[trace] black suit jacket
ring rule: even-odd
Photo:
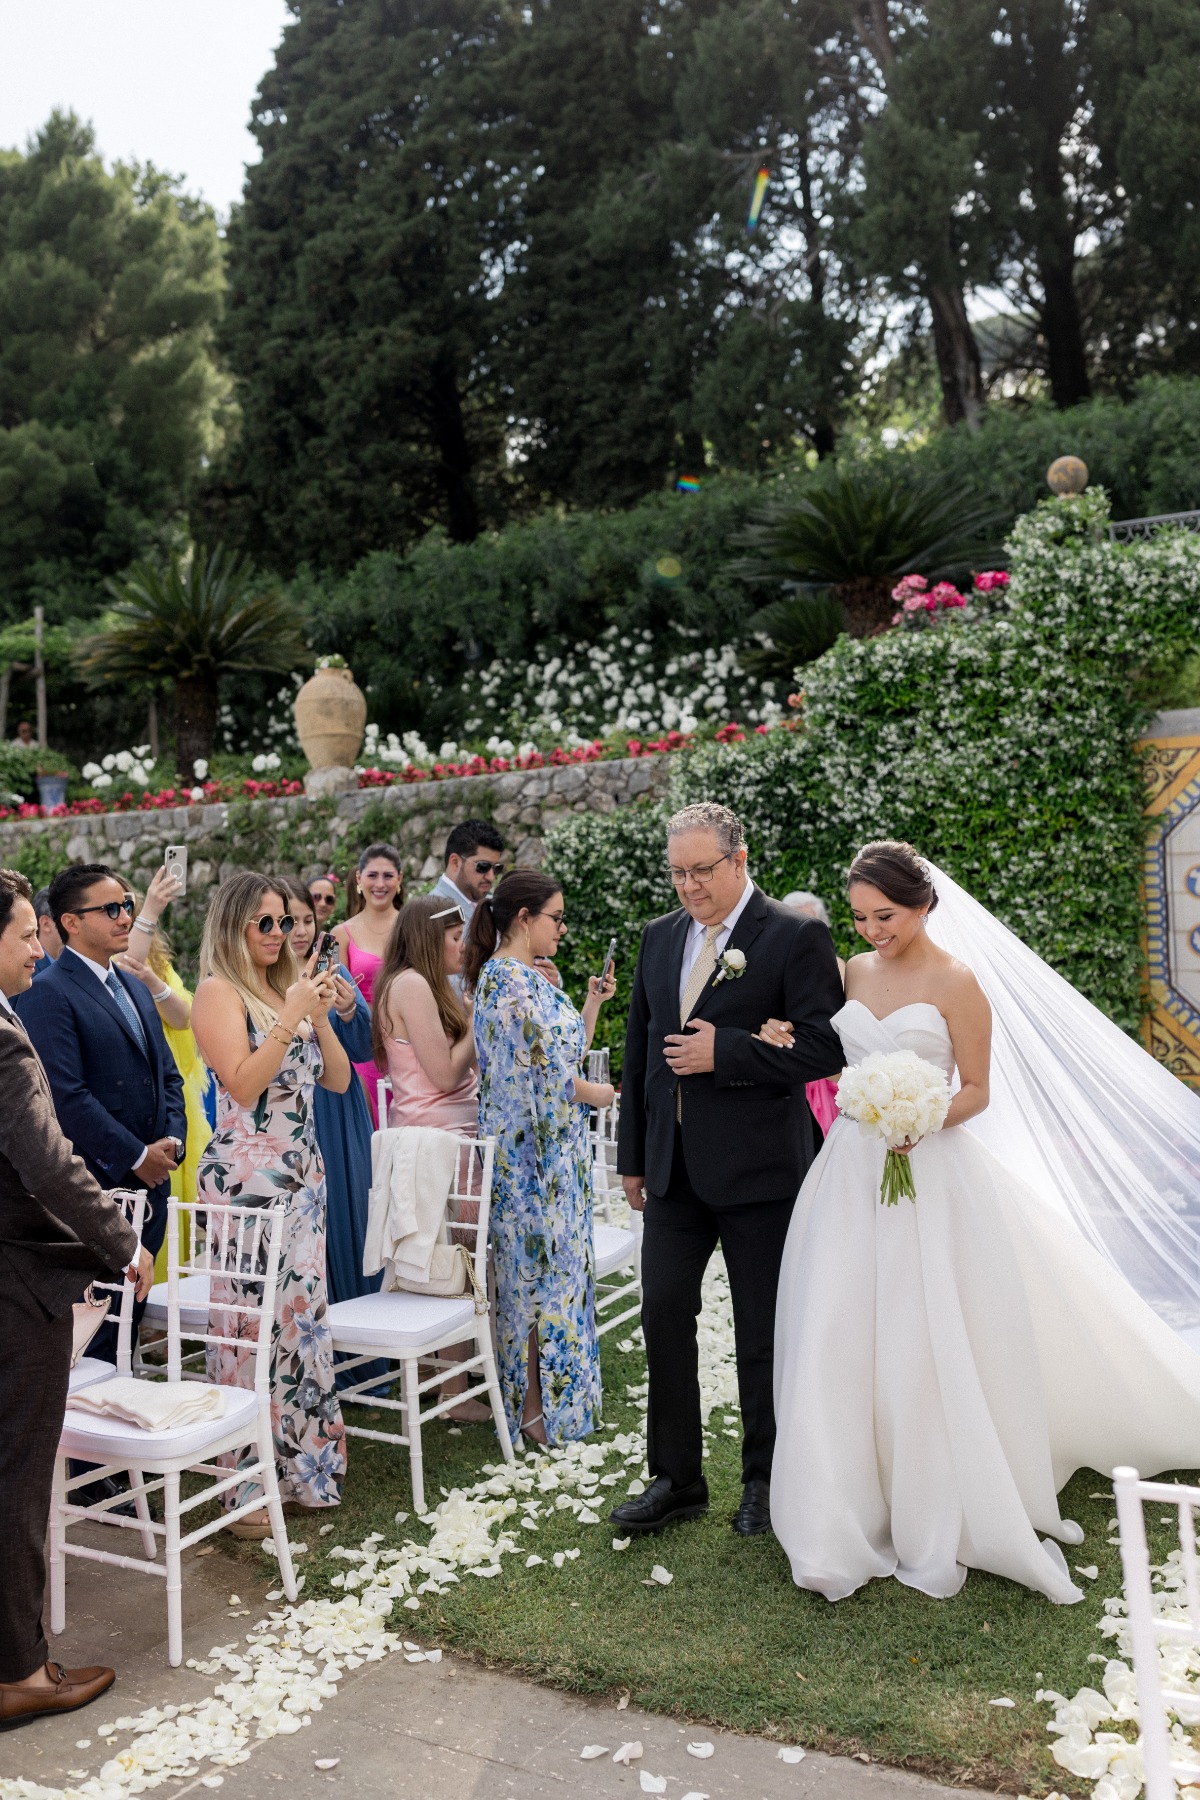
[[[649,923],[642,936],[625,1040],[618,1150],[619,1172],[642,1175],[651,1196],[666,1193],[673,1161],[677,1086],[682,1086],[682,1143],[689,1181],[702,1200],[719,1206],[793,1198],[816,1151],[816,1132],[804,1093],[806,1082],[829,1076],[844,1067],[843,1049],[830,1021],[844,1000],[831,934],[822,923],[796,914],[754,889],[725,947],[743,950],[747,964],[740,978],[709,982],[691,1012],[715,1024],[714,1071],[677,1080],[664,1059],[664,1037],[680,1033],[679,988],[689,916],[683,909]],[[769,1046],[753,1036],[769,1016],[791,1020],[795,1041],[791,1050]]]
[[[143,1185],[131,1166],[147,1145],[170,1135],[186,1143],[186,1116],[183,1084],[152,1000],[142,984],[118,974],[136,1010],[148,1047],[144,1051],[118,1003],[77,956],[64,949],[51,970],[20,996],[15,1006],[46,1069],[60,1126],[97,1180],[105,1187]],[[150,1192],[167,1194],[170,1183],[164,1182]]]
[[[27,1033],[0,1007],[0,1263],[23,1281],[52,1318],[65,1312],[91,1279],[117,1274],[132,1261],[138,1241],[118,1206],[105,1196],[61,1130],[55,1116],[50,1086]]]

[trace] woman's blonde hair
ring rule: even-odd
[[[383,1022],[383,1008],[396,976],[408,968],[422,976],[431,988],[444,1031],[455,1044],[461,1040],[468,1029],[465,1011],[445,971],[445,933],[456,925],[455,911],[441,895],[433,894],[407,901],[396,919],[373,991],[372,1016],[373,1045],[377,1059],[386,1060],[386,1034]],[[459,911],[457,922],[463,922]]]
[[[236,990],[253,1025],[267,1031],[276,1021],[279,1011],[262,998],[261,981],[282,1001],[300,971],[286,939],[275,965],[261,969],[251,960],[246,932],[260,915],[267,895],[274,895],[284,904],[285,897],[270,877],[247,871],[235,874],[222,883],[208,909],[200,947],[199,971],[201,980],[218,975]]]

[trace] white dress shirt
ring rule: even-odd
[[[691,970],[703,946],[708,927],[694,919],[688,929],[680,975],[679,991],[681,1004]],[[725,918],[714,942],[715,954],[718,959],[725,948],[734,929],[754,891],[755,885],[751,879],[747,879],[744,889],[737,903]]]
[[[77,957],[107,990],[110,967],[97,962],[68,944],[66,948],[69,953]],[[131,1166],[134,1172],[141,1167],[148,1153],[148,1147],[143,1147],[141,1154]]]
[[[0,989],[0,1007],[13,1017],[17,1016],[8,997]]]

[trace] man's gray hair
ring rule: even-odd
[[[667,829],[669,838],[696,830],[712,831],[716,836],[723,856],[729,855],[745,847],[745,833],[741,822],[731,810],[717,803],[703,802],[685,807],[670,818]]]
[[[780,903],[804,915],[817,919],[829,927],[830,920],[824,901],[813,892],[802,890],[795,890],[785,895]]]

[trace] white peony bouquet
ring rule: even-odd
[[[897,1146],[913,1143],[942,1128],[952,1097],[944,1071],[908,1050],[869,1053],[860,1063],[845,1070],[836,1088],[838,1110],[857,1123],[866,1136],[882,1138],[887,1145],[880,1195],[881,1204],[895,1205],[902,1194],[916,1201],[910,1157],[898,1153]]]

